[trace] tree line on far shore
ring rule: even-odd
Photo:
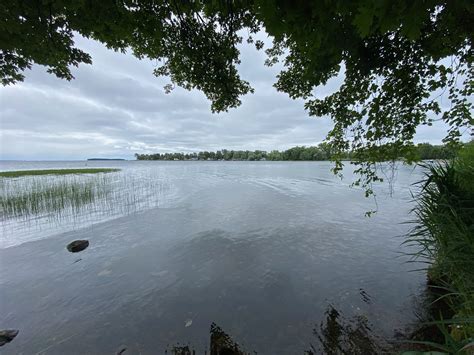
[[[334,154],[330,145],[326,143],[322,143],[317,146],[297,146],[283,151],[273,150],[269,152],[260,150],[251,151],[245,150],[231,150],[223,149],[215,152],[209,151],[204,151],[188,153],[177,153],[134,154],[137,160],[218,160],[259,161],[263,160],[276,161],[322,161],[334,159]],[[421,143],[414,146],[414,159],[419,160],[449,159],[455,156],[455,151],[450,147],[443,145],[432,145],[428,143]],[[338,158],[349,160],[355,158],[351,152],[346,152],[342,157],[338,154]]]

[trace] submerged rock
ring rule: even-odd
[[[120,355],[124,354],[127,350],[127,347],[125,346],[120,346],[117,352],[116,351],[116,355]]]
[[[87,240],[75,240],[67,245],[67,250],[70,252],[74,253],[82,251],[88,247],[89,245],[89,241]]]
[[[0,346],[2,346],[10,342],[18,335],[19,331],[17,330],[0,330]]]

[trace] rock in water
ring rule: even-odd
[[[88,247],[89,245],[89,241],[87,240],[75,240],[67,245],[67,250],[70,252],[74,253],[82,251]]]
[[[18,335],[19,331],[17,330],[0,330],[0,346],[2,346],[10,342]]]
[[[127,347],[125,346],[122,346],[118,348],[120,349],[116,352],[116,355],[120,355],[124,354],[127,350]]]

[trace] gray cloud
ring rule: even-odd
[[[287,95],[278,92],[272,86],[279,68],[268,68],[263,65],[265,54],[246,44],[241,47],[242,63],[239,69],[242,77],[250,82],[256,89],[255,94],[245,96],[240,107],[229,112],[215,115],[210,112],[210,104],[202,93],[177,88],[170,94],[164,94],[163,86],[168,82],[166,78],[157,78],[151,75],[156,63],[137,59],[130,54],[117,53],[107,50],[102,44],[78,37],[77,44],[92,55],[94,64],[90,66],[84,65],[73,70],[76,79],[70,82],[58,79],[46,73],[43,67],[35,66],[27,73],[25,82],[12,86],[0,88],[1,142],[1,159],[83,159],[89,157],[115,157],[132,158],[134,153],[231,149],[284,149],[296,145],[313,145],[322,141],[331,125],[328,118],[310,118],[303,108],[303,101],[290,99]],[[441,125],[420,131],[422,140],[439,143],[446,131]],[[323,88],[318,89],[316,95],[324,95],[336,89],[341,82],[341,78],[334,78]]]

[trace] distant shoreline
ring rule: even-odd
[[[135,159],[143,161],[149,160],[168,161],[332,161],[330,160],[346,161],[351,160],[356,161],[364,157],[361,151],[351,152],[353,151],[337,152],[327,143],[322,143],[317,146],[297,146],[283,151],[273,150],[269,152],[262,150],[248,151],[250,150],[231,150],[223,149],[216,151],[204,151],[187,153],[181,152],[167,153],[141,154],[135,153]],[[415,161],[426,160],[449,159],[454,157],[455,150],[447,146],[434,146],[428,143],[421,143],[415,146],[407,147],[405,151],[400,151],[400,159],[406,156]]]

